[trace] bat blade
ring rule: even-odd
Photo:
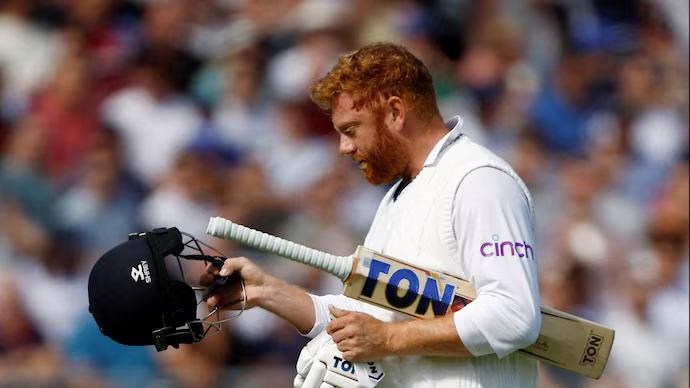
[[[469,282],[451,275],[422,269],[364,247],[360,246],[353,256],[334,256],[239,225],[216,216],[210,220],[206,233],[218,237],[233,240],[252,247],[321,269],[338,277],[345,282],[344,294],[354,299],[417,318],[432,318],[458,310],[477,297]],[[607,362],[616,332],[608,327],[557,310],[541,306],[542,325],[536,343],[518,351],[522,354],[561,368],[593,378],[599,378]]]
[[[417,318],[433,318],[460,309],[477,297],[476,293],[469,282],[451,275],[422,269],[364,247],[360,245],[354,255],[357,259],[353,274],[345,285],[344,294],[349,297],[393,311]],[[595,379],[600,377],[607,362],[615,334],[614,330],[591,321],[547,307],[541,306],[542,325],[537,341],[529,347],[519,350],[522,354],[552,365],[578,373]]]

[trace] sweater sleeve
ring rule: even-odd
[[[303,335],[307,337],[313,338],[325,330],[330,320],[330,313],[328,309],[328,305],[332,305],[340,309],[359,312],[363,312],[359,304],[356,300],[343,295],[325,295],[319,296],[311,294],[307,294],[311,297],[314,306],[315,316],[315,322],[310,332]]]
[[[537,338],[541,324],[541,320],[535,245],[530,209],[526,197],[517,182],[506,173],[497,169],[487,167],[475,170],[468,174],[461,183],[455,196],[453,226],[458,245],[458,261],[477,293],[477,299],[453,315],[458,334],[463,343],[474,356],[496,353],[501,358],[516,350],[532,344]]]

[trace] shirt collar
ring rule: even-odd
[[[459,116],[455,116],[445,123],[445,124],[449,131],[434,147],[428,156],[424,164],[425,167],[435,163],[435,162],[442,151],[456,140],[462,135],[461,131],[463,126],[463,120]]]

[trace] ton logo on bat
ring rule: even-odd
[[[435,316],[441,316],[446,314],[453,300],[455,286],[450,284],[446,284],[442,295],[439,295],[439,290],[438,281],[431,277],[427,276],[423,279],[424,283],[422,289],[421,296],[419,292],[421,283],[419,278],[413,270],[406,268],[400,268],[391,274],[386,285],[385,298],[390,305],[396,308],[403,309],[412,305],[418,300],[415,313],[422,315],[426,313],[431,303],[431,305]],[[379,281],[380,274],[388,274],[392,265],[373,258],[372,257],[368,275],[360,295],[370,298],[372,297]],[[398,296],[399,286],[403,280],[407,280],[409,284],[407,291],[403,296]]]
[[[580,364],[585,365],[593,365],[596,361],[599,351],[601,345],[603,341],[603,337],[600,336],[593,333],[591,333],[588,339],[587,345],[581,359]]]

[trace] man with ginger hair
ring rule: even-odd
[[[444,123],[437,107],[431,76],[422,62],[401,46],[378,42],[341,57],[334,68],[311,88],[311,99],[329,115],[340,137],[339,151],[355,160],[371,185],[395,183],[384,197],[363,245],[416,266],[447,273],[470,281],[478,297],[466,307],[445,316],[427,320],[413,320],[406,316],[339,295],[315,296],[264,273],[246,258],[228,259],[222,269],[210,268],[209,273],[224,276],[239,270],[245,282],[248,306],[267,309],[287,320],[301,332],[313,338],[326,329],[347,361],[380,361],[387,374],[379,387],[532,387],[538,386],[538,366],[536,361],[514,352],[535,342],[541,325],[540,308],[534,245],[532,199],[527,187],[506,162],[462,134],[462,120],[457,115]],[[237,299],[239,290],[231,289],[209,299],[211,306]],[[212,277],[207,275],[201,282],[208,284]],[[237,310],[240,304],[225,307]]]

